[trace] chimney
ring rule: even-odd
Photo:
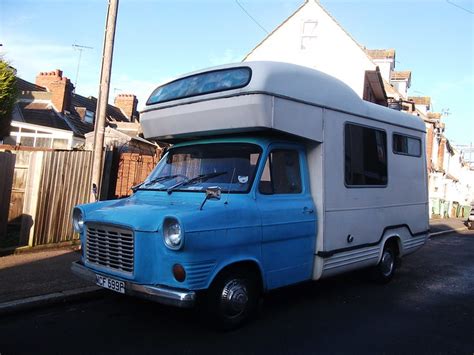
[[[444,171],[444,156],[446,144],[446,138],[442,137],[440,141],[438,151],[437,164],[439,172],[440,171]]]
[[[63,72],[57,68],[56,70],[49,72],[41,72],[37,75],[35,84],[40,86],[45,87],[48,91],[52,93],[52,103],[58,112],[64,113],[65,110],[69,110],[70,101],[72,92],[74,87],[68,78],[62,76]]]
[[[433,144],[434,138],[434,129],[432,124],[429,124],[427,129],[426,136],[426,156],[428,171],[430,171],[432,167]]]
[[[135,95],[131,94],[120,94],[115,98],[114,103],[114,105],[119,108],[120,108],[123,113],[130,121],[130,122],[134,122],[137,117],[136,113],[137,105],[138,101]]]

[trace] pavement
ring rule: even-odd
[[[35,252],[0,257],[0,315],[17,312],[64,302],[68,302],[89,297],[95,297],[106,291],[80,279],[71,273],[70,266],[72,262],[80,259],[80,251],[64,248],[56,250],[43,250]],[[456,231],[461,231],[467,229],[462,219],[441,219],[430,221],[430,233],[432,237]]]

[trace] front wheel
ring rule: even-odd
[[[392,244],[387,244],[384,248],[381,258],[379,262],[372,270],[372,276],[373,280],[379,283],[388,283],[393,277],[396,269],[397,263],[396,257],[397,258],[395,250]]]
[[[217,277],[209,291],[208,298],[208,309],[212,315],[213,325],[220,329],[227,330],[234,329],[242,325],[246,322],[255,314],[259,301],[261,295],[260,288],[255,277],[248,272],[230,270]]]

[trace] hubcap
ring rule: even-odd
[[[222,291],[221,298],[221,306],[226,317],[232,318],[240,316],[246,308],[248,303],[248,293],[247,288],[241,280],[233,279],[227,283],[224,287]]]
[[[384,276],[390,276],[393,270],[394,266],[394,259],[392,254],[388,251],[384,251],[382,258],[380,262],[381,270]]]

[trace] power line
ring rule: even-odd
[[[244,8],[242,4],[240,4],[238,0],[235,0],[235,2],[250,19],[256,24],[267,34],[269,34],[269,33],[254,17]]]
[[[471,14],[474,14],[474,12],[468,9],[454,3],[449,0],[446,0],[447,3],[460,9],[462,9],[462,10]]]

